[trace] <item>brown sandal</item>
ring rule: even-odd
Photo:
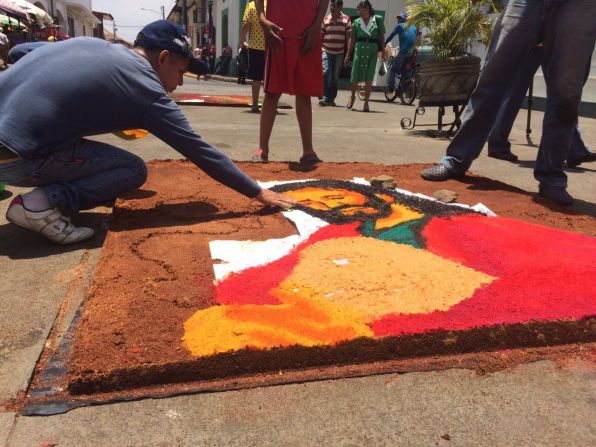
[[[352,96],[349,101],[347,105],[347,109],[352,109],[353,106],[356,98],[354,97],[356,96]]]

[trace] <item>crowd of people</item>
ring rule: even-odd
[[[190,40],[183,27],[161,19],[146,26],[138,35],[132,50],[94,38],[77,38],[51,45],[27,46],[14,54],[18,62],[0,75],[0,182],[34,189],[13,199],[7,211],[8,221],[41,234],[59,244],[76,243],[93,237],[93,229],[74,226],[65,213],[88,209],[115,198],[145,183],[147,172],[143,159],[109,144],[88,140],[88,136],[142,127],[157,136],[219,182],[266,205],[288,207],[295,203],[292,199],[262,188],[223,153],[209,144],[192,129],[182,112],[168,94],[183,83],[183,73],[205,74],[205,57],[211,57],[211,52],[192,50]],[[572,139],[582,139],[577,128],[579,102],[596,36],[596,27],[592,19],[596,14],[596,3],[591,0],[569,0],[565,2],[511,0],[497,23],[485,65],[470,100],[460,129],[449,145],[442,162],[420,173],[426,180],[439,181],[463,175],[481,151],[491,132],[506,130],[507,119],[495,130],[495,118],[508,95],[514,105],[519,101],[511,88],[518,75],[523,82],[521,68],[538,43],[542,43],[541,55],[537,57],[544,69],[548,95],[543,131],[535,173],[543,198],[567,206],[574,201],[566,191],[566,177],[562,169],[565,158],[570,166],[594,160],[594,152],[570,153]],[[260,116],[259,147],[251,157],[252,162],[268,162],[270,151],[269,143],[281,94],[295,95],[296,113],[302,144],[301,164],[310,165],[322,163],[313,146],[311,97],[321,97],[321,106],[334,105],[338,66],[351,64],[352,94],[354,83],[365,82],[367,92],[363,110],[369,110],[368,97],[379,53],[385,59],[387,42],[396,34],[400,39],[400,51],[409,52],[416,31],[411,31],[405,15],[398,16],[396,28],[386,38],[384,24],[369,0],[358,2],[359,18],[352,23],[341,13],[342,0],[331,0],[331,14],[326,14],[330,0],[304,0],[300,2],[254,0],[245,10],[240,46],[248,51],[247,77],[253,80],[253,110],[259,111],[258,96],[262,80],[265,94]],[[43,108],[30,103],[31,98],[44,98]],[[396,58],[390,70],[397,72],[403,62]],[[46,72],[63,73],[59,76],[46,76]],[[354,104],[353,93],[347,107]],[[577,32],[565,33],[572,26]],[[511,117],[511,110],[502,114]]]
[[[373,6],[369,0],[359,2],[357,9],[359,17],[352,22],[351,18],[342,12],[343,0],[330,0],[329,5],[329,14],[325,15],[321,27],[323,93],[319,102],[319,106],[335,106],[340,76],[343,70],[348,70],[350,79],[352,95],[347,105],[348,110],[353,108],[358,84],[364,83],[365,89],[363,111],[370,111],[369,101],[373,80],[376,75],[378,59],[386,61],[388,57],[388,46],[395,36],[399,36],[399,52],[392,62],[388,75],[387,90],[392,91],[396,90],[395,79],[401,73],[404,62],[414,53],[417,34],[417,27],[407,23],[407,13],[401,13],[396,17],[397,23],[392,32],[385,38],[385,28],[383,16],[375,14]],[[265,39],[256,12],[256,2],[252,1],[247,4],[244,13],[239,45],[240,49],[248,49],[246,67],[239,76],[239,80],[248,78],[253,81],[253,111],[258,112],[258,96],[264,77],[265,53]],[[245,65],[240,60],[240,51],[238,66]]]

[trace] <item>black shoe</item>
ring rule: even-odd
[[[567,166],[571,168],[574,168],[585,162],[591,162],[596,161],[596,152],[588,151],[590,152],[578,160],[572,161],[567,160]]]
[[[541,196],[550,201],[558,204],[564,206],[571,206],[574,201],[573,197],[568,193],[564,187],[556,186],[546,187],[540,188],[539,193]]]
[[[423,179],[431,181],[444,181],[457,176],[447,169],[444,165],[440,164],[436,164],[431,167],[424,169],[420,174]]]
[[[518,161],[518,157],[514,154],[510,152],[504,152],[502,153],[498,153],[490,154],[489,152],[488,157],[512,162],[516,162]]]

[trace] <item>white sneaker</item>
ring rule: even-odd
[[[71,223],[69,218],[63,215],[57,208],[36,212],[31,211],[24,208],[21,196],[17,196],[11,203],[7,211],[6,216],[8,221],[21,227],[41,234],[55,243],[63,245],[72,244],[84,241],[90,238],[94,235],[94,230],[86,227],[76,227]]]

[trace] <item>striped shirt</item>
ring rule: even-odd
[[[346,44],[346,37],[350,35],[352,27],[350,17],[342,13],[336,20],[332,18],[331,14],[325,16],[322,24],[323,42],[323,48],[327,53],[334,54],[340,54],[344,51]]]

